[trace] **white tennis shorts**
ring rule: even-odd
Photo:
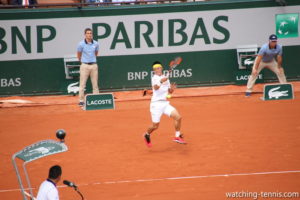
[[[159,123],[161,118],[162,114],[164,114],[170,117],[171,114],[174,109],[175,111],[175,108],[174,107],[170,105],[169,101],[158,101],[154,102],[151,102],[150,106],[150,110],[153,124],[154,123]]]

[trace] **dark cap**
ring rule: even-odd
[[[274,34],[273,34],[269,36],[269,40],[272,41],[277,41],[277,36]]]

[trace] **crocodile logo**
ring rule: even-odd
[[[270,99],[275,98],[275,99],[279,99],[279,98],[284,96],[288,96],[288,90],[283,91],[279,91],[280,87],[281,86],[277,87],[276,87],[270,90],[269,90],[268,94]]]
[[[79,83],[80,82],[74,82],[76,83],[69,84],[67,88],[68,92],[69,93],[73,93],[74,95],[78,93],[79,91],[79,85],[78,87]]]
[[[244,60],[244,64],[246,65],[250,65],[254,63],[254,60],[250,58],[248,58]]]
[[[50,152],[50,150],[52,150],[51,148],[41,147],[28,151],[28,153],[24,155],[26,157],[31,156],[37,154],[46,154]]]

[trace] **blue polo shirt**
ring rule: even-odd
[[[95,51],[99,51],[99,45],[97,41],[93,40],[91,41],[93,42],[89,43],[85,40],[83,40],[79,42],[77,49],[77,51],[82,53],[81,62],[86,63],[96,63],[96,60]]]
[[[267,44],[264,44],[261,48],[258,54],[258,55],[262,55],[262,61],[265,62],[270,62],[274,60],[275,58],[276,60],[277,55],[281,55],[282,57],[282,46],[278,44],[275,45],[277,46],[273,49],[270,49],[269,46],[268,42]]]

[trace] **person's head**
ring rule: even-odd
[[[62,170],[60,166],[59,165],[56,165],[52,166],[49,170],[48,180],[49,179],[50,179],[57,183],[58,181],[59,183],[62,174]]]
[[[162,65],[159,61],[155,61],[152,65],[153,70],[156,75],[162,75],[162,71],[163,69]]]
[[[276,46],[277,42],[277,36],[274,34],[273,34],[269,36],[269,44],[271,48],[274,48]]]
[[[85,38],[85,39],[89,41],[93,39],[92,30],[91,28],[87,28],[84,30]]]

